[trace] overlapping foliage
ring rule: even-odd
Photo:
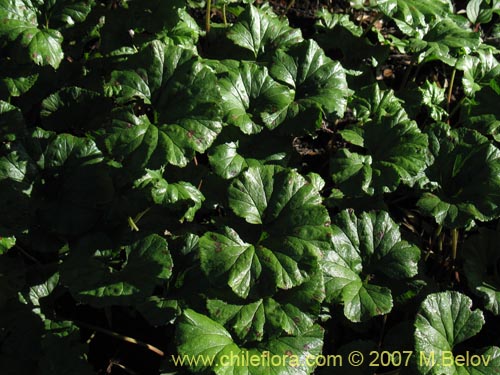
[[[3,374],[89,374],[106,371],[94,353],[107,345],[87,334],[88,327],[117,338],[112,322],[124,318],[162,331],[160,346],[165,355],[155,373],[278,374],[340,373],[457,374],[491,374],[499,367],[500,255],[498,248],[500,204],[499,96],[500,90],[498,0],[474,0],[459,15],[452,1],[355,1],[341,12],[318,11],[312,37],[307,37],[269,4],[249,1],[224,1],[216,5],[223,19],[207,32],[197,23],[201,1],[61,1],[0,0],[0,215],[0,366]],[[443,366],[438,353],[436,363],[419,362],[416,356],[405,366],[318,368],[302,360],[297,366],[286,361],[276,366],[224,366],[222,355],[284,355],[297,358],[358,350],[414,350],[425,354],[455,350],[471,337],[476,340],[469,349],[491,358],[483,367]],[[211,356],[214,362],[175,367],[169,355]],[[127,368],[126,359],[118,366],[113,353],[108,353],[108,371]],[[393,79],[396,55],[408,59]],[[370,24],[359,23],[359,14],[374,16]],[[484,324],[498,334],[481,334]],[[90,321],[90,316],[105,316],[105,321]]]

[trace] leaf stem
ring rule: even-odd
[[[456,74],[457,69],[455,68],[454,67],[450,81],[450,84],[448,89],[447,102],[447,111],[449,114],[450,109],[450,105],[453,91],[454,82]]]
[[[406,87],[407,84],[409,79],[410,74],[412,70],[414,64],[415,64],[417,56],[413,56],[408,66],[402,81],[401,85],[399,89],[401,90]]]
[[[132,231],[137,231],[138,233],[139,229],[133,219],[129,216],[128,219],[128,223]]]
[[[115,366],[119,367],[127,373],[133,375],[139,375],[136,372],[130,369],[129,369],[117,361],[115,360],[110,360],[110,365],[108,366],[108,370],[112,371],[112,367]],[[110,371],[109,373],[111,373]]]
[[[206,8],[206,12],[205,27],[206,33],[208,33],[210,32],[211,22],[210,24],[211,16],[211,0],[207,0]]]
[[[14,247],[19,250],[22,254],[32,261],[36,263],[40,264],[41,262],[33,256],[31,255],[19,245],[17,244],[15,244]]]
[[[226,5],[224,2],[222,9],[223,22],[225,27],[229,26],[228,25],[227,22]]]
[[[462,105],[466,98],[466,96],[463,96],[457,104],[456,102],[456,104],[451,112],[450,114],[449,112],[448,119],[449,119],[461,108],[461,104]]]
[[[122,335],[113,331],[97,326],[80,321],[76,320],[75,319],[74,323],[81,326],[85,327],[94,331],[100,332],[107,335],[121,340],[127,342],[143,347],[151,351],[160,356],[164,356],[166,354],[161,350],[154,346],[128,336]]]
[[[385,329],[387,321],[387,315],[386,313],[383,317],[382,325],[379,338],[378,346],[378,350],[380,350],[382,347],[383,339],[385,331]]]
[[[452,244],[452,258],[453,262],[455,262],[457,255],[457,249],[458,245],[459,233],[457,228],[455,228],[451,230]]]
[[[137,224],[142,218],[151,208],[150,206],[143,211],[138,213],[133,219],[130,217],[128,217],[128,222],[131,229],[131,230],[135,231],[139,231]]]

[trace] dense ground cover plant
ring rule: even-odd
[[[497,374],[500,367],[500,253],[498,248],[500,207],[500,127],[499,1],[476,0],[465,3],[446,0],[329,2],[196,1],[0,0],[0,368],[2,374],[185,373],[250,374]],[[317,366],[303,359],[322,354],[346,354],[355,349],[374,359],[372,352],[413,351],[408,361],[328,367]],[[224,366],[222,356],[231,355],[283,356],[288,359],[273,366]],[[447,352],[478,354],[489,360],[476,365],[442,365]],[[212,361],[175,365],[172,355],[211,357]],[[420,361],[420,352],[427,358],[434,352],[436,361]]]

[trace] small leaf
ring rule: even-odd
[[[447,117],[447,113],[442,105],[445,100],[445,92],[444,88],[440,88],[437,84],[433,82],[426,81],[423,85],[418,88],[422,96],[422,104],[428,108],[429,112],[431,118],[436,121],[441,121],[442,117]]]
[[[8,237],[1,237],[0,235],[0,255],[4,254],[5,253],[14,246],[16,242],[16,238],[14,236]]]
[[[399,98],[396,97],[393,90],[381,90],[378,84],[374,84],[362,87],[361,89],[357,90],[353,98],[351,105],[353,109],[353,114],[359,122],[365,123],[369,121],[369,120],[380,121],[384,118],[391,117],[400,117],[403,121],[404,112],[400,111],[403,109],[402,102]]]
[[[163,178],[162,171],[147,170],[145,175],[135,182],[135,187],[149,190],[150,197],[155,204],[174,210],[184,211],[180,221],[192,221],[196,212],[199,210],[205,198],[201,192],[189,183],[183,181],[179,182],[169,183]]]
[[[237,153],[238,146],[238,142],[229,142],[215,147],[208,157],[211,165],[214,169],[215,173],[226,179],[232,178],[238,175],[241,171],[247,167],[247,163],[243,157]]]

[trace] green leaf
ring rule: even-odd
[[[71,0],[69,1],[54,0],[50,1],[47,1],[51,19],[64,23],[71,26],[77,23],[83,22],[87,17],[95,3],[93,0]]]
[[[262,264],[255,250],[255,247],[243,241],[233,229],[225,227],[223,234],[213,233],[203,236],[200,240],[200,255],[202,268],[206,274],[215,277],[228,273],[228,284],[236,294],[244,298],[248,296],[250,290],[254,285],[262,272]]]
[[[270,55],[275,50],[279,48],[286,48],[301,41],[302,37],[300,29],[294,29],[289,26],[287,20],[279,17],[272,12],[271,8],[264,9],[260,9],[250,4],[246,9],[238,18],[236,22],[227,33],[228,38],[232,40],[235,44],[247,50],[251,51],[256,61]]]
[[[8,235],[16,234],[26,230],[29,223],[29,217],[32,207],[30,200],[33,187],[37,179],[39,171],[35,162],[24,147],[16,142],[10,151],[0,158],[0,184],[2,192],[0,196],[0,214],[3,218],[2,225],[2,229],[5,229]]]
[[[379,84],[371,84],[373,85],[366,86],[356,91],[351,104],[353,110],[353,114],[360,122],[365,123],[371,120],[380,120],[383,118],[396,116],[401,117],[402,115],[402,101],[396,97],[393,90],[380,90]]]
[[[393,303],[390,289],[384,286],[376,285],[379,277],[386,278],[392,281],[409,279],[418,273],[417,264],[420,257],[420,250],[402,239],[398,227],[385,211],[364,213],[357,216],[352,212],[346,210],[339,213],[333,220],[331,241],[332,248],[325,251],[321,266],[325,276],[326,295],[328,301],[340,302],[344,304],[344,315],[353,322],[365,321],[374,316],[385,314],[391,311]]]
[[[411,185],[419,178],[426,165],[427,139],[426,135],[421,133],[416,123],[406,119],[404,112],[399,112],[396,116],[388,118],[381,118],[377,121],[370,121],[360,129],[364,134],[364,147],[368,155],[361,155],[353,153],[346,149],[342,149],[333,155],[330,161],[330,169],[333,180],[344,194],[351,196],[367,194],[371,195],[394,191],[400,184]]]
[[[0,17],[3,21],[0,27],[0,37],[4,37],[11,41],[18,41],[21,47],[25,48],[30,60],[39,65],[50,65],[54,68],[57,69],[64,56],[61,45],[63,40],[61,32],[53,28],[49,28],[49,24],[53,22],[62,22],[70,25],[84,20],[90,11],[92,2],[80,1],[53,1],[40,3],[40,2],[29,0],[0,0]],[[40,24],[40,20],[43,20],[44,24]]]
[[[329,116],[336,114],[339,118],[343,116],[347,103],[348,90],[345,72],[340,63],[329,59],[315,41],[309,40],[290,47],[286,52],[282,50],[277,51],[271,69],[271,75],[277,80],[287,85],[295,91],[295,99],[288,112],[288,117],[296,122],[295,126],[303,128],[307,122],[316,121],[315,126],[320,127],[322,116]]]
[[[37,81],[39,74],[33,72],[33,68],[32,64],[27,64],[23,66],[9,59],[5,59],[0,61],[0,71],[2,72],[0,75],[0,95],[6,99],[10,96],[17,97],[29,91]]]
[[[487,86],[491,80],[500,75],[500,65],[495,58],[491,49],[477,50],[477,56],[467,55],[462,57],[457,63],[457,69],[464,71],[462,81],[465,94],[469,96],[474,96],[475,93],[482,89],[483,86]]]
[[[234,212],[239,216],[245,219],[248,223],[257,224],[268,224],[276,219],[283,214],[292,211],[306,209],[310,206],[319,206],[321,202],[321,198],[317,190],[306,181],[301,175],[294,171],[272,166],[252,167],[232,183],[229,189],[229,203]]]
[[[40,315],[42,319],[45,319],[44,315],[40,312],[41,306],[41,302],[40,300],[50,295],[58,285],[59,281],[59,275],[57,272],[46,279],[43,283],[36,285],[30,286],[29,291],[27,296],[29,301],[33,306],[33,311]]]
[[[14,246],[16,242],[16,238],[13,236],[9,237],[0,237],[0,255],[1,255],[5,253]]]
[[[223,108],[229,124],[237,126],[246,134],[256,133],[260,131],[264,126],[272,130],[281,124],[286,117],[286,112],[293,98],[293,92],[287,87],[276,82],[268,75],[268,71],[266,67],[260,67],[256,64],[252,63],[243,62],[237,71],[230,71],[228,77],[224,78],[219,81],[223,103]]]
[[[202,262],[202,268],[206,274],[223,278],[236,294],[242,297],[248,296],[251,290],[257,287],[260,279],[270,278],[267,288],[289,289],[303,283],[314,270],[321,249],[327,241],[329,218],[325,208],[321,206],[321,198],[317,189],[310,183],[296,172],[273,166],[251,167],[235,179],[229,188],[229,205],[236,214],[252,224],[264,224],[259,230],[259,240],[252,244],[245,241],[232,229],[226,227],[222,233],[206,233],[200,240],[200,254]]]
[[[419,63],[427,62],[435,60],[439,60],[451,66],[455,66],[457,60],[460,56],[475,50],[479,47],[481,41],[479,33],[469,30],[465,30],[459,25],[451,19],[445,19],[432,26],[423,39],[419,39],[413,40],[413,48],[419,53],[418,58]]]
[[[430,181],[437,185],[437,189],[432,192],[424,193],[417,204],[423,213],[434,217],[436,222],[450,228],[462,227],[466,225],[472,220],[486,221],[499,216],[500,197],[497,193],[500,188],[500,151],[489,142],[485,137],[474,131],[462,128],[457,130],[450,129],[446,124],[436,124],[429,132],[430,147],[434,158],[433,164],[426,170],[426,174]]]
[[[181,356],[201,359],[196,363],[185,363],[194,372],[210,369],[218,375],[235,374],[268,374],[271,368],[273,373],[280,374],[291,373],[299,375],[311,373],[315,369],[302,359],[319,355],[323,344],[323,333],[320,327],[316,326],[299,336],[289,336],[279,337],[260,344],[255,348],[248,349],[240,347],[234,343],[230,334],[223,326],[207,317],[189,309],[184,311],[176,326],[176,340],[178,344],[177,350]],[[274,360],[272,366],[270,360]]]
[[[472,24],[487,23],[491,21],[493,13],[491,8],[489,6],[490,0],[485,1],[481,0],[472,0],[467,3],[466,11],[467,17]]]
[[[461,123],[466,127],[477,131],[486,136],[492,137],[496,142],[500,142],[500,108],[497,104],[500,96],[498,92],[494,90],[493,86],[495,81],[492,80],[489,86],[483,87],[480,91],[475,93],[474,99],[466,99],[464,103],[460,116]],[[498,76],[495,80],[499,80]]]
[[[237,153],[238,146],[238,142],[229,142],[215,147],[208,157],[211,165],[214,169],[215,173],[226,179],[232,178],[236,176],[247,167],[247,163],[243,157]]]
[[[308,315],[292,304],[281,304],[271,298],[267,298],[243,305],[229,304],[221,300],[208,300],[207,305],[211,318],[227,327],[229,326],[239,339],[245,341],[262,341],[265,337],[270,338],[276,331],[280,334],[285,334],[297,336],[306,332],[313,326],[314,322]]]
[[[417,361],[418,366],[421,374],[442,375],[483,374],[490,372],[486,368],[494,368],[494,363],[499,362],[499,349],[495,347],[489,348],[482,352],[481,362],[480,366],[466,366],[454,363],[458,356],[452,352],[455,346],[479,333],[484,323],[484,317],[480,310],[471,311],[472,300],[463,294],[456,292],[443,292],[428,295],[421,305],[420,311],[417,316],[415,323],[415,350],[420,353],[420,357],[425,356],[426,360]]]
[[[74,298],[97,307],[116,305],[131,305],[145,301],[152,293],[156,285],[160,285],[170,278],[172,271],[172,260],[165,240],[158,235],[154,234],[116,250],[104,250],[111,248],[107,241],[96,237],[84,238],[77,247],[71,249],[70,253],[61,266],[61,283],[67,286]],[[125,256],[125,260],[120,259]]]
[[[166,162],[184,167],[195,152],[203,153],[212,143],[222,128],[220,116],[220,97],[215,74],[187,49],[173,45],[171,41],[165,42],[155,41],[145,46],[139,53],[129,58],[123,65],[123,70],[115,71],[110,80],[105,86],[105,92],[121,103],[137,100],[150,104],[150,118],[151,124],[147,125],[146,119],[130,121],[129,118],[136,115],[125,115],[125,120],[118,127],[127,127],[135,121],[148,128],[149,149],[155,148],[155,154],[150,156],[157,162],[149,167],[156,170]],[[125,138],[124,142],[131,142],[137,145],[137,141],[133,139],[139,130],[132,130]],[[123,138],[119,133],[115,137]],[[143,135],[146,131],[140,130]]]
[[[464,272],[471,290],[477,295],[481,297],[484,301],[486,309],[492,312],[496,315],[500,315],[500,253],[498,250],[498,244],[500,240],[500,232],[482,228],[479,233],[468,237],[463,246],[462,258],[464,259]]]
[[[445,100],[445,89],[440,87],[434,82],[426,81],[423,85],[418,88],[422,96],[422,104],[428,108],[430,117],[436,121],[441,121],[442,117],[447,117],[447,113],[442,105]]]
[[[201,206],[205,198],[201,192],[189,183],[182,181],[181,182],[169,183],[163,178],[162,171],[147,170],[147,173],[141,178],[135,182],[135,187],[142,189],[149,189],[150,196],[153,202],[158,205],[173,209],[179,209],[184,212],[180,221],[192,221],[195,214]]]
[[[354,36],[360,37],[363,33],[363,28],[352,21],[351,20],[348,14],[342,14],[334,13],[329,11],[325,8],[320,8],[316,14],[318,20],[315,26],[321,30],[328,30],[333,29],[337,26],[341,26],[345,28],[351,32]]]
[[[14,140],[16,134],[20,134],[24,129],[26,125],[25,124],[24,118],[20,109],[6,102],[0,100],[0,139],[10,140]]]
[[[101,41],[100,50],[105,54],[121,54],[124,50],[135,51],[137,47],[154,40],[162,40],[166,37],[171,38],[177,45],[194,51],[201,29],[187,11],[186,0],[171,0],[167,2],[160,0],[151,0],[146,3],[142,2],[130,2],[123,6],[114,7],[111,12],[106,12],[106,18],[100,33]]]
[[[416,35],[421,37],[429,27],[429,23],[435,19],[441,19],[453,12],[453,6],[450,0],[374,0],[370,1],[379,8],[385,15],[390,17],[394,20],[401,31],[407,35]]]

